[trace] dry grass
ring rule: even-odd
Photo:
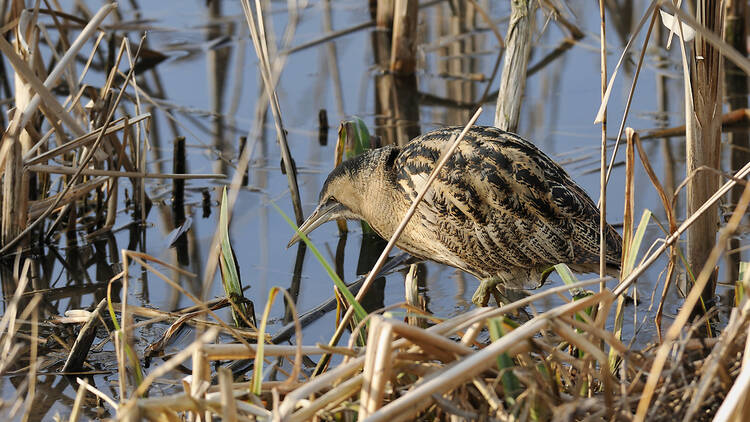
[[[54,365],[52,356],[65,356],[65,373],[74,376],[87,369],[86,353],[111,345],[117,358],[117,384],[108,389],[78,377],[69,421],[77,421],[95,396],[116,420],[311,420],[427,420],[470,419],[525,420],[748,420],[750,413],[750,300],[739,294],[726,325],[710,337],[712,310],[704,310],[704,319],[690,319],[701,305],[701,296],[732,236],[743,231],[743,218],[750,203],[749,163],[734,173],[683,222],[676,220],[675,194],[661,185],[640,142],[642,138],[691,132],[690,124],[641,136],[625,124],[648,42],[647,34],[619,128],[615,152],[623,132],[627,135],[626,168],[625,267],[619,284],[600,278],[548,289],[501,308],[477,308],[443,321],[420,312],[415,268],[410,272],[407,302],[368,315],[343,347],[337,343],[349,326],[354,307],[347,310],[329,344],[304,344],[301,327],[316,317],[292,311],[292,323],[275,335],[264,333],[272,303],[280,290],[273,288],[259,328],[240,329],[224,322],[215,311],[230,305],[226,300],[207,301],[187,291],[163,270],[193,280],[198,276],[140,252],[121,250],[122,270],[109,280],[107,294],[95,311],[69,315],[57,325],[85,323],[74,341],[60,340],[41,315],[42,292],[31,293],[33,258],[16,253],[10,274],[16,280],[0,323],[0,375],[17,374],[25,379],[0,404],[0,411],[11,417],[31,417],[39,375]],[[103,87],[92,88],[81,83],[105,35],[104,18],[115,9],[110,3],[87,21],[70,21],[81,27],[76,39],[45,45],[58,57],[53,66],[31,60],[40,43],[48,42],[35,25],[20,27],[38,18],[39,11],[25,11],[3,28],[15,32],[15,45],[0,37],[0,50],[13,68],[19,93],[0,147],[4,202],[1,255],[22,250],[32,233],[61,237],[60,220],[79,221],[70,211],[94,193],[100,197],[100,208],[90,213],[104,216],[94,234],[110,230],[118,207],[118,178],[130,179],[134,192],[133,210],[144,216],[148,201],[142,179],[226,178],[220,174],[175,174],[146,172],[149,114],[142,111],[140,103],[154,101],[135,83],[134,70],[144,47],[121,37]],[[678,314],[660,341],[639,350],[621,341],[626,294],[640,275],[660,259],[668,261],[667,282],[660,302],[659,315],[680,254],[677,244],[685,232],[731,190],[746,185],[703,268],[694,268],[694,282]],[[242,2],[264,85],[264,104],[271,107],[298,224],[302,218],[297,183],[275,88],[289,48],[277,56],[270,51],[260,2]],[[658,193],[669,223],[663,238],[641,256],[635,223],[634,176],[639,161]],[[130,265],[136,265],[193,302],[193,306],[171,313],[127,304]],[[686,14],[670,9],[741,69],[750,70],[750,62]],[[146,372],[143,359],[158,355],[187,325],[195,329],[197,339]],[[399,234],[398,230],[355,296],[360,300],[384,264],[389,272],[400,269],[385,262]],[[170,324],[163,336],[141,352],[134,337],[136,330]],[[242,150],[227,203],[235,202],[253,147]],[[625,56],[624,52],[607,83],[603,64],[602,103],[597,120],[603,123],[614,80]],[[605,189],[615,157],[606,165],[606,128],[602,129],[602,209],[606,209]],[[88,42],[94,45],[80,75],[71,75],[66,68]],[[211,253],[201,281],[206,293],[214,279],[217,255]],[[225,362],[251,365],[253,379],[236,378]],[[747,123],[747,110],[733,110],[725,116],[725,127]],[[638,33],[650,17],[649,35],[661,3],[655,1],[646,11],[636,29]],[[554,295],[564,304],[538,313],[537,306]],[[70,95],[62,103],[52,89],[63,80]],[[28,199],[30,182],[39,196],[20,207],[10,198]],[[93,346],[96,326],[108,328],[107,339]],[[579,39],[583,34],[560,15],[560,23]],[[480,12],[502,45],[502,36],[482,8]],[[404,227],[429,185],[429,180],[400,227]],[[296,345],[272,344],[294,332]],[[749,291],[750,271],[739,284]],[[601,58],[607,57],[602,25]],[[581,290],[597,284],[602,288],[596,293]],[[122,283],[121,298],[114,294],[116,283]],[[552,1],[542,7],[559,14]],[[125,102],[135,111],[132,116],[123,111]],[[42,120],[50,130],[38,134]],[[480,107],[468,123],[472,125],[481,111]],[[724,173],[708,168],[715,178]],[[191,375],[175,376],[180,368]],[[635,34],[624,49],[634,46]]]
[[[645,381],[655,361],[659,359],[659,349],[631,350],[608,331],[598,327],[616,299],[609,289],[573,301],[567,291],[600,283],[599,278],[541,292],[503,308],[478,308],[425,329],[405,323],[400,315],[410,312],[410,307],[370,315],[367,347],[264,346],[264,356],[284,357],[289,365],[297,353],[312,357],[333,352],[339,362],[323,374],[309,380],[300,375],[277,381],[262,381],[259,395],[252,394],[249,382],[234,382],[225,368],[217,373],[218,385],[188,377],[183,380],[184,393],[148,398],[142,396],[150,384],[191,359],[194,368],[208,362],[256,358],[257,346],[244,344],[212,344],[218,332],[214,327],[150,373],[127,400],[116,401],[79,379],[82,387],[104,399],[121,420],[129,420],[134,413],[151,420],[173,419],[190,412],[219,418],[307,420],[314,416],[330,419],[359,416],[374,420],[442,419],[451,416],[477,419],[485,415],[501,420],[576,420],[599,418],[621,420],[633,419],[639,399],[650,383]],[[725,400],[735,379],[748,368],[741,357],[747,345],[750,320],[750,303],[746,300],[734,312],[720,337],[709,339],[694,338],[696,325],[687,328],[682,336],[669,344],[666,364],[661,372],[646,416],[648,420],[692,419],[705,420],[721,406],[731,408],[733,404]],[[563,297],[566,303],[520,323],[512,316],[519,310],[551,295]],[[495,324],[501,324],[503,335],[491,342],[481,332]],[[611,372],[601,342],[616,354],[619,365]],[[598,307],[604,310],[596,320],[592,320],[585,310]],[[12,310],[2,321],[3,327],[19,317]],[[734,392],[736,406],[743,404],[743,394]],[[20,319],[33,313],[26,308]],[[747,388],[746,383],[734,389]]]

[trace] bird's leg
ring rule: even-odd
[[[507,303],[507,299],[503,300],[502,295],[498,289],[498,285],[504,282],[504,280],[497,276],[490,277],[480,280],[480,285],[473,295],[472,300],[473,303],[479,306],[487,306],[491,294],[494,296],[498,304]]]

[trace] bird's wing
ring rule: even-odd
[[[435,223],[443,242],[454,243],[448,246],[467,255],[487,257],[484,266],[525,266],[594,259],[598,252],[598,229],[590,223],[598,221],[598,210],[586,193],[572,181],[565,171],[534,146],[521,138],[495,128],[476,128],[470,130],[434,183],[420,210],[425,219]],[[414,198],[419,187],[423,186],[447,144],[451,134],[445,132],[457,133],[461,128],[448,128],[426,134],[404,147],[396,160],[394,168],[399,170],[396,179],[404,195]],[[577,233],[594,235],[579,242]],[[475,249],[473,253],[466,252],[466,248]]]
[[[597,206],[581,187],[573,181],[566,171],[532,144],[513,134],[504,133],[504,135],[495,137],[494,148],[497,152],[512,161],[511,170],[504,173],[505,179],[512,188],[513,193],[521,198],[539,220],[541,235],[548,235],[550,243],[556,243],[566,240],[570,247],[567,253],[559,257],[568,256],[572,261],[559,261],[578,264],[596,263],[599,259],[599,211]],[[612,227],[607,225],[607,263],[619,267],[622,243],[620,236]],[[563,250],[562,245],[555,245]],[[489,131],[497,131],[490,127]]]

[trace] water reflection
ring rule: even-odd
[[[307,258],[304,244],[288,251],[283,248],[292,232],[268,204],[272,200],[290,214],[288,187],[278,165],[280,157],[254,54],[248,54],[246,26],[236,2],[211,1],[205,6],[176,2],[138,12],[121,5],[121,23],[150,18],[154,28],[145,45],[170,55],[169,59],[139,76],[138,85],[143,94],[143,111],[153,115],[145,165],[150,173],[218,171],[231,176],[240,150],[239,135],[247,135],[246,148],[254,152],[241,195],[230,231],[249,296],[260,305],[273,285],[287,287],[301,314],[333,297],[330,279],[315,260]],[[306,209],[310,209],[333,160],[329,129],[349,115],[360,115],[384,144],[402,144],[433,126],[464,124],[478,102],[497,99],[491,94],[499,47],[489,25],[471,2],[431,2],[421,11],[419,69],[415,75],[397,76],[388,71],[393,35],[386,29],[359,31],[290,55],[279,78],[278,92]],[[106,296],[107,282],[122,270],[121,248],[147,253],[200,275],[209,252],[206,247],[217,227],[216,208],[210,214],[198,210],[204,202],[216,207],[223,184],[199,181],[164,183],[149,180],[145,187],[155,212],[138,209],[141,182],[124,178],[118,182],[120,207],[114,227],[89,239],[85,236],[108,225],[101,212],[110,200],[103,189],[89,198],[90,206],[68,207],[45,245],[32,251],[31,285],[45,296],[39,308],[45,318],[94,304]],[[587,7],[577,7],[576,18],[563,14],[586,32],[587,38],[557,28],[554,19],[535,43],[532,63],[540,65],[529,81],[522,117],[521,135],[536,141],[547,153],[569,153],[560,160],[575,160],[598,149],[599,129],[591,125],[598,99],[598,59],[590,33],[598,31],[598,17]],[[325,1],[290,14],[280,2],[264,2],[273,12],[266,16],[270,29],[288,24],[300,33],[271,43],[275,46],[297,45],[368,19],[364,6]],[[641,77],[644,88],[638,92],[628,124],[637,128],[666,127],[681,107],[673,74],[677,68],[674,53],[649,54],[651,78]],[[385,242],[349,222],[350,232],[340,236],[333,224],[316,232],[313,239],[344,281],[350,282],[370,269]],[[466,311],[476,282],[472,277],[428,262],[418,270],[418,303],[443,318]],[[141,266],[132,266],[130,297],[140,306],[172,310],[192,303]],[[669,194],[685,171],[679,164],[684,146],[678,137],[645,144]],[[54,409],[53,396],[65,407],[72,401],[74,386],[47,376],[39,378],[35,406],[41,419]],[[365,299],[366,309],[377,309],[404,300],[401,274],[381,277]],[[627,39],[632,24],[633,2],[607,2],[616,33],[620,45]],[[306,330],[306,342],[326,341],[335,315],[327,307],[321,320]],[[633,68],[626,66],[615,90],[610,115],[619,118]],[[0,274],[6,299],[15,292],[19,265],[10,260],[0,265]],[[653,206],[660,203],[644,175],[637,175],[638,209]],[[748,160],[747,133],[731,134],[732,167]],[[589,160],[582,168],[566,167],[593,197],[598,190],[598,179],[583,172],[596,166]],[[610,221],[622,220],[619,172],[615,171],[611,188]],[[498,27],[505,28],[506,5],[480,1]],[[291,307],[277,304],[272,313],[271,331],[291,321]],[[194,223],[171,249],[164,244],[167,234],[191,217]],[[196,294],[201,292],[200,280],[169,271],[168,276]],[[642,276],[641,291],[659,290],[658,271]],[[636,308],[640,319],[651,318],[653,312],[646,303]],[[667,297],[666,315],[678,308],[678,296]],[[180,157],[185,149],[184,167],[169,168],[170,158]],[[157,325],[153,332],[139,331],[146,342],[165,328]],[[215,283],[207,297],[222,296],[220,283]],[[8,381],[16,390],[25,377],[8,377]],[[96,59],[94,69],[105,69],[106,55]],[[638,341],[650,340],[650,320]],[[112,380],[110,376],[93,378],[102,387]],[[647,233],[646,244],[661,234],[655,229]],[[741,239],[732,239],[731,249],[743,247]],[[481,124],[491,123],[491,110],[487,110]],[[120,296],[120,283],[114,284],[113,296]],[[66,336],[74,337],[74,329],[65,325]],[[98,417],[92,404],[85,415]],[[727,281],[737,277],[735,273],[726,272]],[[21,309],[32,299],[24,296]],[[292,335],[278,336],[286,342]]]

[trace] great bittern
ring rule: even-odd
[[[416,257],[433,260],[468,272],[482,281],[472,301],[485,305],[498,284],[514,289],[540,287],[555,264],[564,263],[576,272],[599,272],[599,210],[591,199],[560,166],[532,144],[516,135],[493,127],[472,127],[436,178],[397,242],[398,247]],[[428,178],[452,136],[460,132],[462,127],[448,127],[423,134],[402,147],[388,146],[370,151],[342,163],[331,172],[321,189],[318,207],[298,229],[306,235],[325,222],[340,218],[365,220],[384,239],[390,238]],[[620,268],[621,236],[608,224],[606,239],[608,273],[613,273]],[[290,242],[290,246],[300,239],[296,234]]]

